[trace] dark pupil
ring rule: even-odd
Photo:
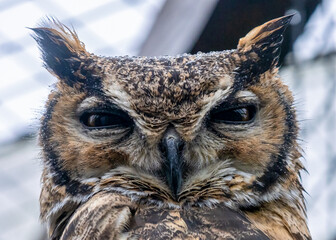
[[[84,114],[81,118],[82,123],[87,126],[90,127],[94,128],[101,127],[113,127],[124,126],[128,125],[130,121],[125,117],[122,116],[118,114],[100,113],[86,113],[88,114]]]
[[[95,127],[105,126],[116,125],[120,123],[120,121],[116,118],[110,115],[102,115],[94,114],[96,115],[91,115],[88,120],[88,126]]]
[[[212,115],[211,113],[211,117],[214,121],[223,122],[241,122],[239,123],[247,122],[253,119],[255,115],[257,109],[253,106],[246,106],[248,107],[243,107],[239,108],[229,109],[221,111],[215,111]]]

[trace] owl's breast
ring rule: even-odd
[[[228,239],[265,240],[269,238],[248,220],[242,213],[232,210],[225,206],[221,205],[211,208],[207,207],[183,207],[176,209],[171,209],[167,207],[151,206],[146,204],[136,203],[127,197],[114,193],[106,193],[102,192],[95,195],[76,210],[67,222],[62,233],[60,240],[72,240],[79,239],[83,240],[96,239],[112,240],[113,239],[151,239],[155,240],[162,239]]]
[[[132,238],[133,236],[137,239],[252,239],[256,239],[260,240],[269,238],[258,229],[252,225],[250,221],[240,213],[232,210],[224,206],[218,206],[214,208],[209,208],[191,207],[187,209],[159,209],[155,207],[138,208],[130,225],[127,235]]]

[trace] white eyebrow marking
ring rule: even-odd
[[[236,95],[237,98],[245,98],[254,99],[258,99],[257,95],[250,91],[239,91]]]
[[[101,102],[101,100],[94,96],[87,98],[82,101],[79,105],[77,109],[77,112],[81,112],[89,108],[93,107],[97,105],[97,103]]]

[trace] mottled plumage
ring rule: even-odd
[[[148,58],[144,57],[101,57],[87,52],[75,33],[57,21],[53,21],[33,29],[35,38],[41,49],[45,67],[58,78],[56,89],[50,94],[41,126],[40,141],[43,151],[44,167],[40,200],[42,220],[48,223],[50,239],[295,239],[311,239],[306,223],[305,207],[299,175],[302,169],[300,149],[297,143],[298,128],[291,93],[279,78],[277,66],[282,35],[292,16],[286,16],[266,23],[254,29],[239,41],[237,49],[228,51]]]

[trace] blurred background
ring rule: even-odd
[[[313,239],[336,239],[336,113],[336,0],[154,0],[34,0],[0,0],[0,68],[1,72],[0,87],[0,240],[29,240],[42,239],[43,227],[39,221],[39,207],[38,203],[41,168],[39,150],[36,138],[43,106],[55,80],[42,66],[39,51],[27,27],[35,27],[44,16],[52,16],[69,26],[73,26],[89,51],[101,55],[111,56],[116,55],[173,55],[187,52],[192,53],[224,50],[235,48],[239,39],[254,27],[274,18],[292,13],[296,13],[289,28],[286,32],[281,58],[281,76],[294,92],[301,129],[300,141],[305,153],[304,163],[309,173],[303,173],[302,180],[307,192],[306,197],[309,225]]]

